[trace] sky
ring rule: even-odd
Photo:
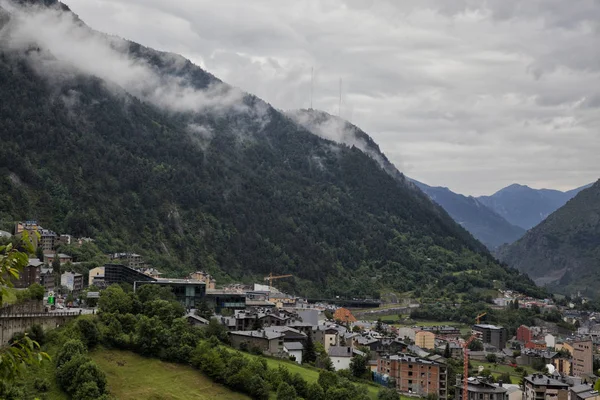
[[[433,186],[445,186],[457,192],[472,195],[490,194],[515,182],[536,188],[571,189],[600,179],[600,0],[489,0],[485,1],[463,0],[216,0],[64,0],[90,27],[161,50],[179,53],[231,85],[257,95],[282,111],[312,107],[346,118],[370,134],[388,157],[404,174]]]

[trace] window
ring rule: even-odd
[[[408,374],[408,376],[413,376],[413,372],[411,371],[409,371]]]

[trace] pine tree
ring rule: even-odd
[[[313,363],[316,361],[317,357],[316,351],[312,336],[312,332],[309,332],[306,344],[304,358],[303,356],[303,361],[307,363]]]
[[[447,359],[451,358],[451,354],[450,350],[449,341],[446,345],[444,352],[443,357]]]

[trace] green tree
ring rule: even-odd
[[[125,314],[133,312],[133,302],[132,297],[125,292],[121,286],[113,284],[101,292],[98,304],[101,312]]]
[[[396,390],[391,388],[384,388],[379,391],[377,396],[377,400],[400,400],[400,396]]]
[[[306,400],[325,400],[325,393],[323,389],[317,382],[314,382],[308,385],[308,394],[307,392]]]
[[[36,253],[35,253],[37,258],[42,262],[44,262],[44,255],[43,248],[40,246],[39,245],[36,249]]]
[[[368,371],[368,357],[361,355],[357,354],[352,357],[350,364],[350,370],[353,376],[359,378],[364,378]]]
[[[277,389],[276,399],[279,400],[295,400],[297,399],[296,390],[292,386],[285,382],[282,382]]]
[[[490,353],[486,355],[486,360],[491,363],[496,363],[497,361],[497,355],[493,353]]]
[[[210,320],[212,317],[214,313],[213,309],[211,308],[205,299],[202,300],[202,301],[198,303],[198,306],[196,310],[196,315],[197,315],[205,319]]]
[[[94,348],[98,344],[100,340],[100,332],[96,324],[91,320],[86,318],[80,317],[76,322],[75,327],[80,331],[82,339],[86,346],[90,349]]]
[[[319,374],[318,383],[323,389],[326,393],[327,393],[329,389],[338,385],[339,379],[338,375],[335,373],[331,371],[320,371]]]
[[[317,355],[314,342],[313,339],[312,331],[309,331],[304,352],[303,358],[303,362],[308,363],[312,363],[316,362],[317,358]]]
[[[447,359],[451,358],[451,354],[449,342],[448,342],[445,347],[444,354],[443,352],[443,357]]]
[[[483,343],[479,340],[473,340],[469,345],[469,350],[472,351],[483,351]]]
[[[62,272],[60,260],[57,254],[55,252],[52,263],[52,267],[54,278],[54,287],[56,288],[60,288],[61,286],[61,278]]]
[[[28,291],[31,299],[39,300],[43,300],[45,291],[45,288],[38,283],[33,283],[33,284],[29,286]]]

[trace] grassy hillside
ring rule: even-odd
[[[109,389],[111,394],[121,400],[147,399],[178,400],[203,400],[207,399],[238,400],[250,399],[249,397],[232,391],[224,386],[215,383],[198,371],[187,366],[165,362],[151,358],[146,358],[128,351],[101,349],[91,353],[91,357],[107,375]]]

